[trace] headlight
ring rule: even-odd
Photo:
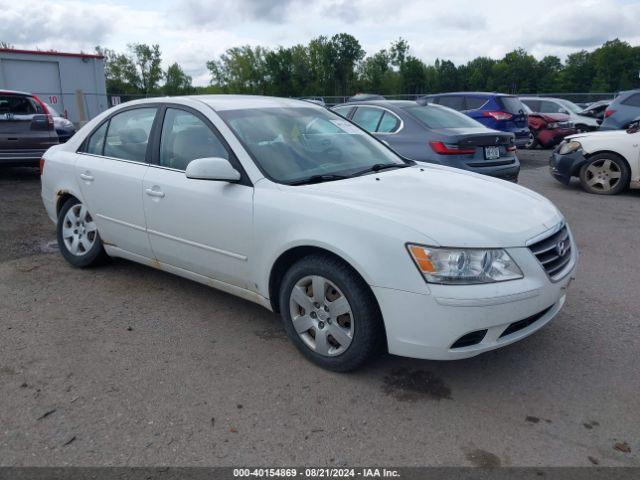
[[[427,282],[443,284],[477,284],[497,282],[524,278],[521,270],[504,249],[458,249],[429,247],[420,245],[408,244],[408,250],[415,263]]]
[[[558,152],[560,155],[568,154],[576,151],[582,148],[580,142],[574,140],[570,140],[572,141],[566,142],[566,141],[561,144],[559,149]]]
[[[551,129],[555,129],[558,128],[559,124],[557,123],[548,123],[547,126],[547,128]]]

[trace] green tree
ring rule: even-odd
[[[187,75],[177,62],[168,67],[164,75],[165,82],[162,88],[163,93],[167,95],[182,95],[189,94],[193,92],[192,80],[191,76]]]
[[[354,82],[356,65],[365,57],[365,52],[356,38],[346,33],[342,33],[333,36],[329,44],[330,53],[329,57],[334,60],[334,67],[333,71],[335,80],[337,84],[334,91],[340,95],[347,95],[350,91],[350,87]]]
[[[138,73],[131,57],[125,54],[118,53],[113,50],[97,46],[95,49],[97,53],[105,57],[105,75],[107,92],[111,94],[131,94],[140,93]]]
[[[133,57],[133,62],[136,67],[138,76],[138,87],[144,93],[153,93],[158,91],[159,82],[163,78],[164,73],[161,67],[161,52],[157,44],[151,46],[144,44],[135,43],[127,45]]]

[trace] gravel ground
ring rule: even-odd
[[[639,285],[640,191],[611,198],[586,194],[576,185],[567,188],[549,177],[546,167],[547,151],[522,152],[521,183],[549,197],[564,212],[573,229],[583,256],[564,311],[548,326],[522,342],[471,359],[452,362],[419,361],[386,355],[359,372],[343,375],[326,372],[306,362],[286,339],[277,317],[258,306],[195,283],[133,263],[118,260],[95,270],[73,270],[55,250],[55,232],[40,203],[38,174],[29,169],[0,169],[0,465],[325,465],[410,465],[537,466],[640,465]]]

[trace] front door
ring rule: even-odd
[[[154,254],[159,261],[242,288],[250,289],[247,257],[251,246],[253,207],[253,187],[241,183],[188,179],[185,175],[185,170],[189,162],[197,158],[222,157],[237,164],[232,153],[215,128],[198,112],[172,107],[165,110],[157,156],[157,165],[150,165],[143,182],[144,202],[149,237]]]

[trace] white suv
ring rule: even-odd
[[[92,120],[67,143],[48,150],[43,161],[42,197],[50,218],[56,223],[61,254],[74,266],[86,267],[110,256],[126,258],[212,286],[281,313],[287,334],[304,355],[323,367],[339,371],[356,368],[383,348],[394,354],[429,359],[454,359],[468,357],[521,340],[546,324],[561,310],[578,254],[571,233],[559,211],[548,200],[531,191],[508,182],[441,166],[419,166],[400,158],[384,144],[335,113],[308,102],[279,98],[240,96],[201,96],[142,100],[115,107]]]

